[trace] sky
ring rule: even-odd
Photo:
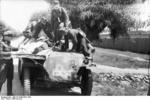
[[[150,19],[150,0],[146,0],[144,3],[139,5],[137,9],[140,13],[139,18],[141,21],[145,21],[149,19]]]
[[[24,30],[28,23],[30,19],[32,14],[36,12],[43,11],[44,11],[48,10],[49,6],[49,4],[43,0],[0,0],[0,20],[1,20],[11,27],[15,30],[19,32],[22,32]]]

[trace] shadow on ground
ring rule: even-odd
[[[44,88],[38,88],[36,89],[32,89],[31,94],[33,96],[38,96],[36,95],[41,96],[67,96],[65,95],[70,96],[80,96],[81,94],[77,92],[71,91],[70,89],[58,88],[48,88],[50,89]]]

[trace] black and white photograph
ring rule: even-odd
[[[23,98],[32,98],[32,96],[150,96],[150,0],[0,0],[0,92],[1,100],[12,99],[20,100]]]

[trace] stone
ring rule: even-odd
[[[131,84],[127,81],[121,81],[121,85],[125,86],[129,86]]]

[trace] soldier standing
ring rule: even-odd
[[[11,58],[9,53],[5,52],[4,51],[3,49],[5,45],[4,46],[5,42],[4,44],[3,40],[4,31],[1,25],[0,27],[0,91],[1,93],[1,89],[6,80],[7,80],[7,95],[12,95],[12,87],[13,73],[13,63],[12,58]]]
[[[71,23],[69,19],[69,17],[65,8],[61,7],[58,0],[54,0],[52,3],[51,18],[51,31],[54,33],[55,37],[54,42],[55,40],[55,42],[60,40],[61,36],[61,33],[59,32],[60,28],[65,27],[71,27]]]

